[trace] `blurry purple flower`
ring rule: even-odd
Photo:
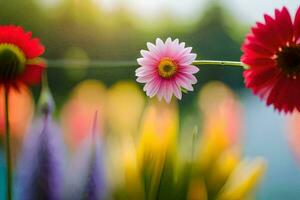
[[[97,123],[97,112],[94,118],[92,131],[86,139],[82,146],[76,154],[72,164],[73,168],[68,171],[69,173],[67,177],[67,194],[66,198],[71,200],[83,199],[94,200],[98,200],[105,199],[106,191],[105,173],[104,168],[103,157],[103,153],[98,132]]]
[[[42,117],[33,122],[32,127],[27,135],[26,135],[17,171],[17,199],[24,200],[57,200],[62,199],[62,188],[63,163],[63,159],[64,152],[61,134],[61,132],[57,124],[53,121],[49,112],[45,112]]]

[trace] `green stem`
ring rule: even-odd
[[[213,65],[230,66],[241,67],[246,68],[246,67],[242,62],[232,61],[224,61],[208,60],[195,60],[193,63],[193,64],[198,66],[199,65]]]
[[[11,156],[10,137],[9,117],[9,90],[6,86],[5,89],[5,122],[6,140],[6,146],[5,144],[6,150],[6,180],[7,190],[6,199],[8,200],[12,200],[13,196],[12,191],[12,173]]]
[[[192,137],[192,150],[191,159],[192,163],[194,162],[195,158],[196,143],[196,141],[198,133],[198,126],[195,126],[193,130]]]
[[[86,61],[63,60],[48,60],[47,63],[48,61],[49,68],[59,68],[80,69],[84,69],[83,65],[84,66],[86,66],[90,68],[123,68],[127,67],[131,68],[132,67],[134,68],[139,67],[138,63],[135,61],[105,61],[95,60],[86,62]],[[248,67],[241,62],[235,61],[227,61],[207,60],[195,60],[192,64],[197,66],[204,65],[215,65],[228,66],[243,67],[245,70]]]

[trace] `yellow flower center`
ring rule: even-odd
[[[163,58],[160,62],[158,66],[158,71],[160,76],[164,78],[169,78],[173,76],[177,71],[178,65],[177,67],[176,63],[169,58]]]
[[[4,44],[0,44],[0,80],[4,80],[6,81],[15,79],[16,77],[24,71],[26,62],[26,58],[22,50],[13,44],[3,43]]]

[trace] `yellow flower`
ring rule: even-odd
[[[169,150],[175,148],[176,140],[178,129],[179,123],[177,106],[173,101],[170,105],[164,102],[159,102],[154,99],[149,104],[147,108],[145,109],[141,125],[141,132],[139,146],[139,155],[143,160],[147,154],[159,155],[163,156]]]
[[[265,160],[260,158],[255,158],[257,159],[251,160],[253,161],[245,160],[239,164],[239,165],[234,171],[231,175],[221,191],[217,199],[220,200],[239,200],[248,198],[255,186],[257,185],[265,171],[266,167],[266,162]]]
[[[230,175],[234,170],[239,163],[241,158],[240,152],[236,149],[235,148],[231,148],[221,153],[217,160],[216,161],[212,169],[208,174],[206,184],[207,182],[207,187],[211,189],[210,190],[215,192],[219,191],[224,184],[227,180]]]
[[[240,124],[241,120],[241,107],[239,102],[236,98],[231,90],[221,82],[214,81],[205,85],[199,94],[198,102],[199,106],[199,111],[203,113],[203,124],[202,139],[200,140],[198,160],[200,169],[205,175],[207,170],[211,168],[223,153],[225,151],[233,147],[239,149],[240,142],[239,139],[241,132]]]
[[[231,200],[239,200],[248,198],[255,186],[257,185],[265,170],[266,162],[262,159],[255,159],[254,161],[242,160],[240,148],[241,144],[239,140],[240,129],[239,125],[241,111],[239,103],[229,88],[218,82],[214,82],[206,85],[200,94],[199,103],[200,107],[203,112],[203,134],[200,140],[198,152],[195,158],[194,170],[189,191],[193,194],[195,190],[200,194],[206,194],[206,199]],[[204,183],[201,187],[199,183]],[[205,192],[202,191],[205,187]]]
[[[262,159],[255,159],[251,161],[242,159],[241,148],[241,144],[239,139],[240,129],[239,125],[240,113],[239,103],[227,87],[219,83],[209,90],[213,94],[205,93],[209,96],[214,96],[213,93],[216,92],[220,94],[222,90],[226,91],[222,98],[215,100],[215,104],[211,112],[205,111],[203,128],[200,142],[197,143],[196,134],[193,134],[193,149],[190,149],[190,156],[179,157],[177,142],[177,135],[179,131],[179,118],[177,106],[175,102],[168,104],[155,100],[151,100],[145,109],[143,115],[140,125],[140,134],[135,148],[133,137],[122,137],[121,143],[118,143],[120,150],[114,160],[119,163],[118,157],[122,157],[124,180],[122,190],[126,197],[125,199],[153,200],[158,199],[172,199],[205,200],[211,199],[222,200],[244,200],[250,197],[254,188],[259,182],[265,170],[266,162]],[[119,176],[119,174],[114,174],[114,176]],[[124,194],[120,199],[124,199]],[[235,121],[232,124],[231,119]],[[183,136],[187,136],[185,132]]]
[[[134,84],[130,82],[126,81],[122,81],[117,83],[110,88],[108,92],[108,113],[107,111],[109,125],[114,134],[121,134],[125,136],[129,135],[136,136],[138,129],[138,124],[144,107],[145,101],[142,93],[138,87]]]
[[[138,152],[137,152],[139,164],[140,166],[145,187],[146,198],[151,200],[156,198],[160,195],[160,186],[165,182],[171,186],[173,184],[174,156],[174,152],[176,149],[176,138],[178,130],[178,115],[177,106],[173,101],[170,105],[164,102],[159,102],[156,100],[152,100],[144,112],[144,116],[141,125],[141,134],[138,146]]]

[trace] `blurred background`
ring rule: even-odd
[[[128,81],[136,87],[136,95],[141,95],[141,101],[129,103],[130,108],[141,110],[147,100],[141,92],[142,86],[135,83],[135,68],[129,66],[109,67],[110,61],[135,61],[140,55],[140,50],[146,48],[146,41],[154,42],[157,37],[164,39],[168,37],[177,38],[193,48],[193,52],[198,54],[198,59],[232,60],[238,61],[241,55],[240,47],[246,34],[254,23],[263,19],[263,13],[273,14],[275,8],[286,6],[294,14],[300,3],[294,0],[189,0],[181,1],[159,0],[24,0],[1,0],[0,5],[0,24],[14,24],[23,26],[27,30],[31,30],[34,36],[40,37],[47,50],[44,56],[49,62],[48,81],[57,106],[55,118],[61,121],[65,133],[71,132],[77,137],[68,140],[72,148],[85,136],[81,135],[87,128],[82,125],[80,130],[73,130],[70,124],[78,122],[82,115],[92,119],[94,107],[88,108],[82,104],[93,105],[101,109],[105,107],[103,102],[115,105],[120,103],[121,93],[130,89],[119,81]],[[241,68],[202,66],[200,71],[197,75],[198,82],[195,87],[195,91],[183,96],[178,105],[180,119],[178,123],[180,128],[178,140],[184,141],[191,136],[194,125],[202,126],[200,122],[205,112],[199,106],[199,93],[208,82],[216,80],[223,83],[231,89],[240,103],[241,117],[239,124],[242,144],[243,156],[250,157],[262,156],[268,161],[268,169],[254,199],[265,200],[297,199],[300,195],[300,167],[297,159],[300,155],[299,145],[300,137],[299,116],[286,116],[275,112],[271,107],[267,107],[248,91],[244,87]],[[27,109],[20,117],[16,114],[25,125],[16,129],[16,144],[20,143],[22,135],[34,112],[33,104],[37,101],[40,91],[40,87],[34,87],[32,93],[25,89],[22,102],[17,96],[15,105],[23,109],[25,104]],[[109,124],[109,118],[127,117],[131,110],[126,110],[117,116],[110,114],[105,115]],[[4,181],[3,169],[3,152],[0,151],[0,176]],[[100,68],[90,65],[95,61],[100,61],[104,67]],[[129,118],[136,120],[142,115],[138,112]],[[99,125],[105,127],[103,120],[100,114]],[[117,126],[110,132],[120,132]],[[89,79],[94,79],[89,82],[81,82]],[[114,110],[104,111],[113,114]],[[0,194],[4,188],[0,186]],[[135,129],[130,126],[127,130]],[[20,114],[17,108],[15,112]]]

